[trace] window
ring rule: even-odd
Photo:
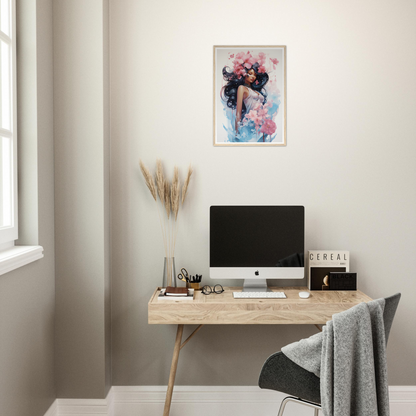
[[[17,218],[17,137],[16,72],[16,0],[0,0],[0,275],[4,274],[30,263],[43,257],[43,248],[39,246],[20,246],[14,244],[18,237]]]
[[[13,246],[18,236],[17,229],[17,154],[16,131],[16,59],[15,0],[0,0],[0,248],[4,248],[8,246]]]

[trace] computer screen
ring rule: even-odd
[[[261,206],[257,205],[241,206],[231,206],[210,206],[210,213],[209,246],[210,278],[237,279],[302,279],[304,275],[304,206]]]

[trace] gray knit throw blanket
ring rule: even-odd
[[[322,410],[325,416],[389,416],[389,402],[386,357],[386,348],[383,315],[385,302],[383,298],[367,303],[362,303],[343,312],[333,315],[332,319],[323,328],[323,332],[283,347],[282,352],[292,361],[321,378],[320,387]]]

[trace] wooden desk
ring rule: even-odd
[[[178,325],[163,416],[169,415],[174,384],[180,349],[206,324],[212,325],[221,324],[305,324],[322,325],[332,319],[332,315],[346,310],[362,302],[368,302],[372,299],[360,291],[313,291],[308,299],[299,298],[299,291],[310,291],[304,287],[271,288],[275,291],[284,291],[287,297],[286,299],[234,299],[232,291],[241,291],[242,287],[224,287],[224,293],[218,294],[203,295],[200,291],[196,291],[194,301],[171,300],[161,301],[157,299],[160,289],[156,289],[148,304],[148,324],[174,324]],[[199,325],[191,335],[182,343],[182,337],[184,325]]]

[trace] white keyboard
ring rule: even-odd
[[[247,298],[260,299],[279,299],[286,298],[286,296],[284,292],[233,292],[233,297],[237,299]]]

